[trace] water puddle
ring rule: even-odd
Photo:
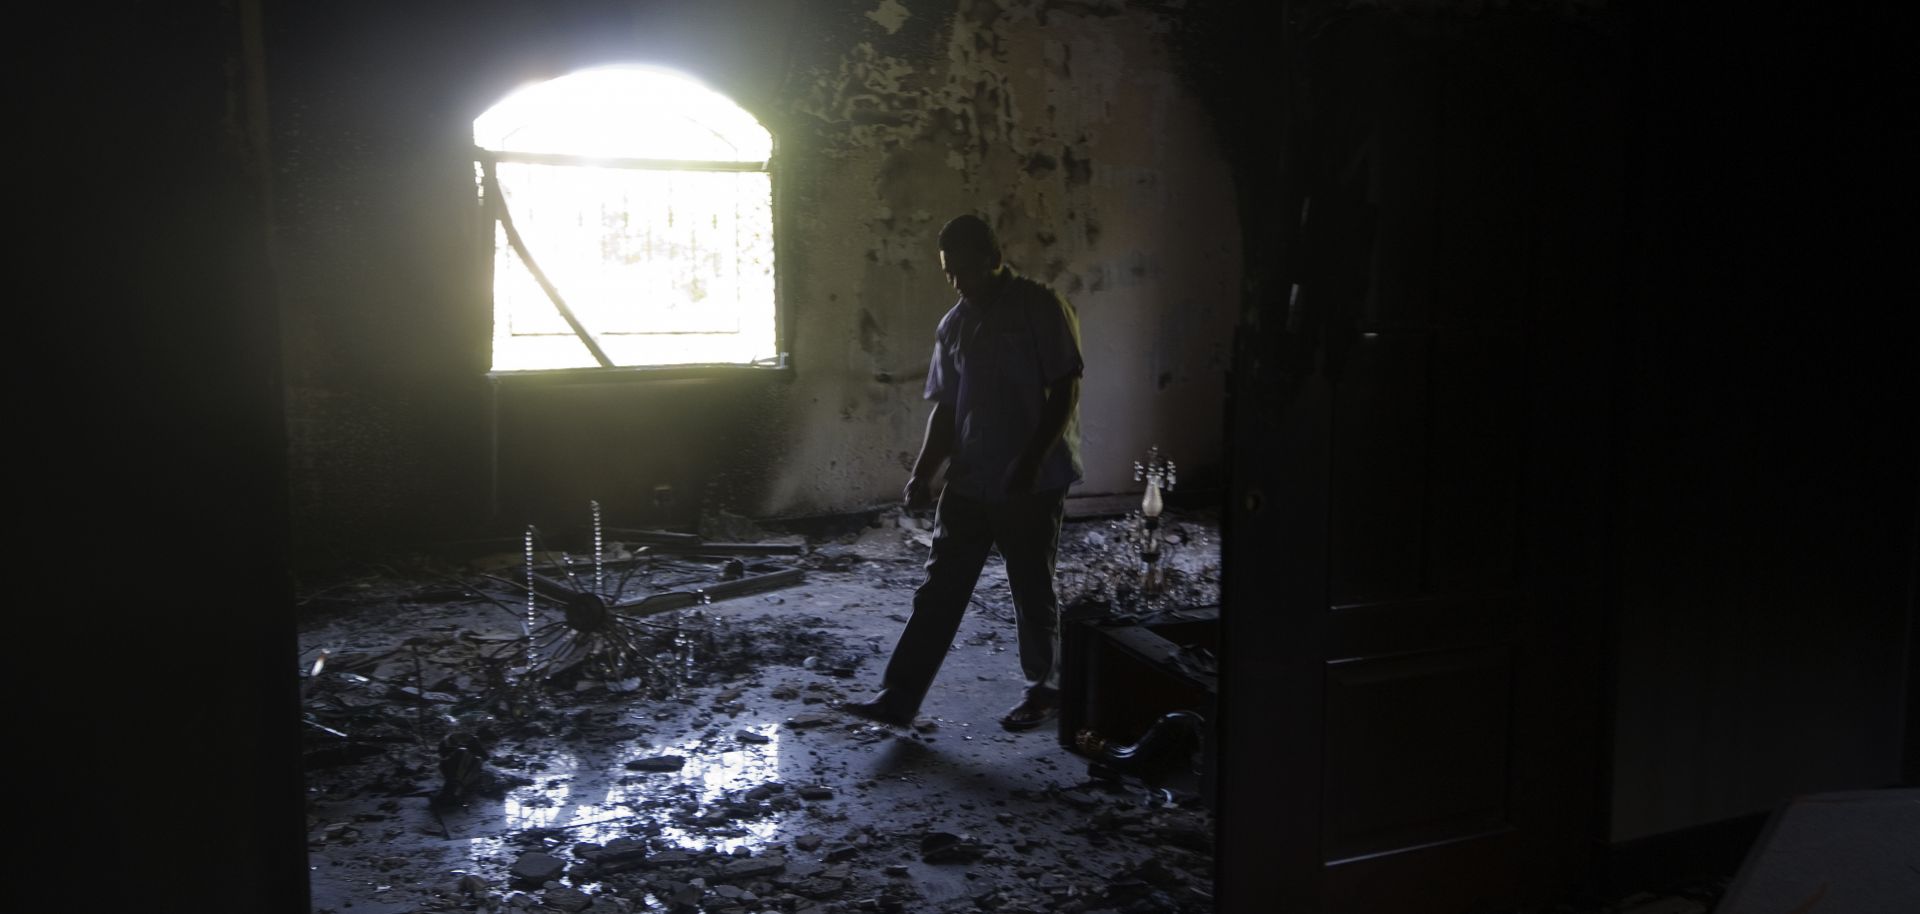
[[[510,790],[501,807],[501,817],[484,830],[485,835],[466,839],[466,852],[474,861],[511,859],[529,848],[513,839],[518,834],[537,829],[562,829],[561,848],[582,842],[605,843],[615,838],[656,834],[658,843],[693,852],[713,847],[726,854],[741,846],[757,854],[773,842],[786,814],[777,811],[763,817],[735,820],[711,829],[679,821],[694,804],[701,813],[754,787],[778,781],[783,735],[775,725],[747,727],[770,740],[763,744],[740,743],[730,734],[714,740],[699,739],[625,752],[589,763],[565,751],[542,756],[547,765],[535,784]],[[686,762],[680,770],[652,773],[628,771],[626,762],[660,756],[681,756]]]

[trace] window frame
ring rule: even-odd
[[[491,383],[537,380],[558,384],[601,383],[741,377],[791,378],[794,372],[790,348],[789,317],[784,283],[787,225],[783,200],[782,160],[778,137],[768,130],[772,148],[764,162],[663,159],[492,150],[474,143],[471,158],[479,174],[476,211],[484,263],[484,287],[490,327],[501,318],[495,296],[495,271],[499,254],[495,231],[511,222],[502,194],[497,193],[498,179],[494,166],[500,162],[598,168],[622,168],[657,171],[703,171],[767,174],[769,216],[773,257],[773,360],[753,363],[728,362],[637,365],[602,365],[525,369],[492,369],[491,331],[486,377]],[[549,288],[549,296],[565,301]],[[525,258],[537,275],[538,267]],[[576,327],[576,337],[587,343]]]

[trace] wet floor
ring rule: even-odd
[[[491,687],[483,660],[521,630],[517,619],[482,601],[402,601],[427,585],[398,568],[313,600],[301,639],[306,660],[327,648],[331,672],[308,684],[310,717],[309,824],[315,911],[341,912],[677,910],[745,914],[767,911],[1210,911],[1211,823],[1185,781],[1170,792],[1090,780],[1087,761],[1062,749],[1054,728],[1007,734],[994,723],[1022,692],[1003,570],[990,567],[916,729],[896,732],[838,715],[831,704],[868,695],[907,613],[925,552],[912,530],[887,527],[809,547],[807,580],[798,586],[701,607],[680,620],[700,647],[680,676],[622,692],[594,682],[544,689],[526,706],[475,701]],[[439,744],[454,731],[486,734],[485,779],[454,802],[434,802],[445,783]],[[1196,575],[1218,560],[1210,528],[1187,529]],[[1063,540],[1083,547],[1111,525],[1070,524]],[[558,869],[537,884],[513,873],[536,864]]]

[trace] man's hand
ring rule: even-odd
[[[910,468],[910,477],[903,489],[903,501],[908,511],[923,506],[930,500],[930,482],[951,455],[955,407],[949,402],[937,402],[929,417],[924,440],[918,457]]]
[[[903,501],[906,507],[910,510],[926,506],[930,496],[929,486],[926,480],[918,476],[913,476],[908,480],[903,489]]]

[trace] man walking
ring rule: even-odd
[[[925,583],[915,592],[913,611],[884,673],[881,691],[871,700],[842,705],[846,712],[892,726],[912,722],[954,638],[990,548],[997,547],[1004,560],[1018,620],[1019,661],[1027,683],[1023,699],[1000,719],[1008,730],[1032,729],[1052,716],[1057,706],[1058,612],[1053,573],[1066,489],[1082,477],[1076,412],[1082,364],[1077,317],[1068,302],[1050,288],[1005,266],[992,227],[974,215],[961,215],[944,225],[938,239],[944,274],[961,297],[938,324],[924,397],[935,403],[922,446],[902,495],[910,508],[926,503],[930,480],[947,461],[946,484],[940,495]]]

